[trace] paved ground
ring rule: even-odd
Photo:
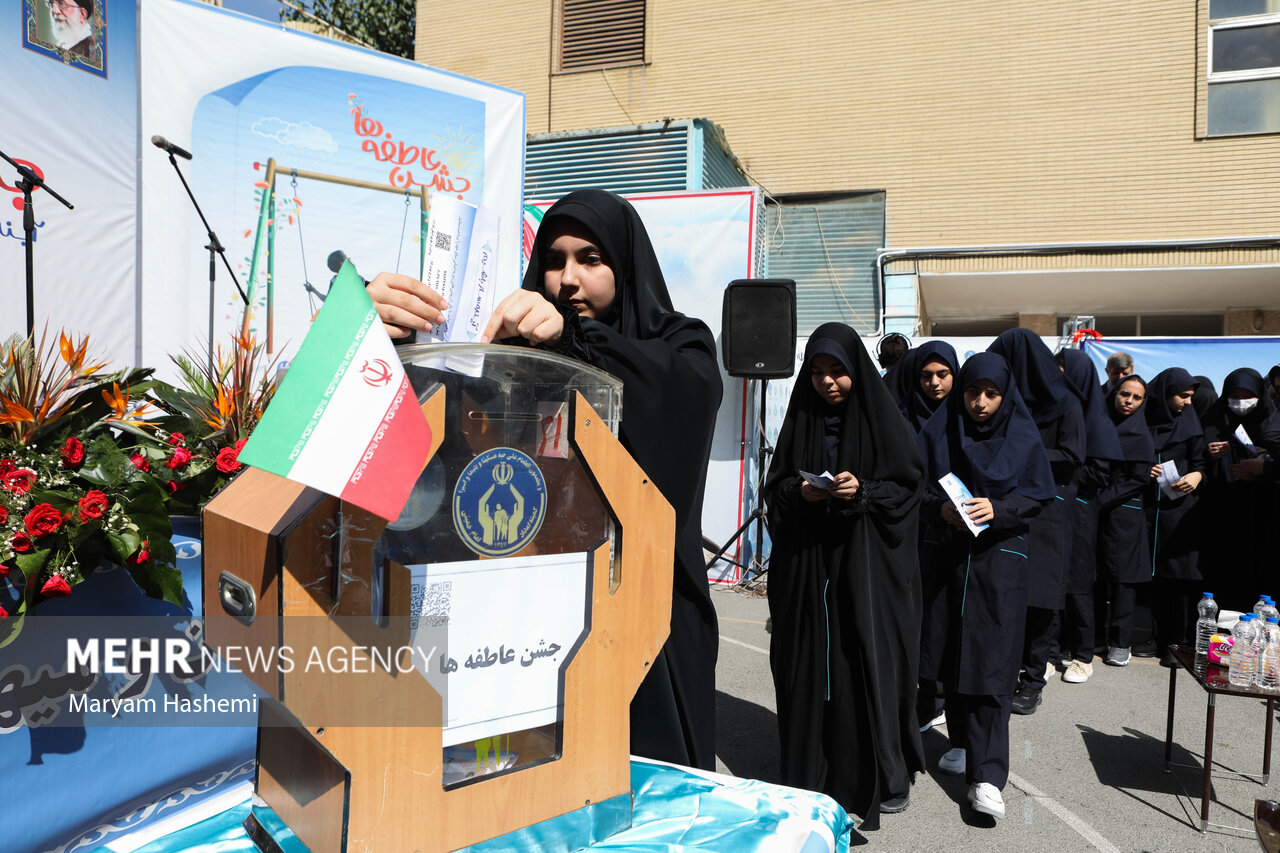
[[[1260,851],[1254,835],[1211,828],[1208,834],[1199,833],[1200,762],[1203,755],[1206,696],[1187,673],[1178,673],[1173,762],[1196,766],[1164,771],[1164,747],[1170,671],[1147,659],[1136,659],[1127,668],[1106,667],[1096,660],[1094,677],[1084,685],[1065,684],[1056,675],[1046,689],[1044,703],[1033,716],[1013,716],[1011,727],[1011,779],[1004,792],[1007,818],[998,823],[967,808],[964,779],[937,773],[936,761],[949,747],[944,726],[923,736],[930,773],[917,779],[908,811],[882,817],[881,829],[862,835],[854,831],[851,842],[871,851],[1052,851],[1056,853],[1136,851]],[[768,667],[765,598],[739,590],[719,589],[712,595],[720,618],[721,643],[718,670],[718,770],[738,776],[780,781],[774,695]],[[1250,826],[1254,799],[1280,799],[1280,781],[1266,788],[1258,782],[1229,778],[1227,770],[1260,773],[1266,709],[1262,702],[1223,696],[1217,706],[1213,756],[1216,771],[1209,820],[1215,823]]]

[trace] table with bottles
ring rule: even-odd
[[[1210,663],[1203,657],[1198,657],[1193,646],[1170,645],[1169,651],[1179,665],[1171,668],[1168,704],[1165,761],[1166,772],[1172,771],[1173,732],[1177,675],[1180,668],[1191,674],[1208,695],[1205,731],[1200,831],[1206,833],[1210,825],[1220,828],[1245,831],[1253,835],[1253,828],[1209,823],[1208,818],[1211,788],[1213,739],[1216,701],[1218,695],[1247,697],[1266,701],[1266,714],[1262,774],[1234,774],[1259,781],[1264,785],[1269,785],[1272,739],[1275,703],[1280,694],[1266,690],[1254,683],[1244,686],[1230,684],[1227,667]]]

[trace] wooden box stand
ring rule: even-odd
[[[545,748],[547,760],[446,789],[442,783],[441,697],[421,674],[378,668],[375,674],[308,673],[299,665],[249,673],[269,700],[260,703],[258,792],[314,853],[455,850],[630,793],[628,704],[668,634],[674,534],[673,510],[582,395],[573,391],[567,399],[572,447],[616,525],[617,543],[596,546],[591,570],[589,632],[565,672],[559,750]],[[211,501],[204,514],[206,635],[210,647],[249,647],[408,646],[409,570],[393,562],[383,581],[389,612],[383,626],[370,617],[372,545],[385,522],[314,490],[252,468]],[[244,593],[226,587],[224,573],[251,586],[256,607],[251,621],[236,618],[221,602],[240,608]],[[422,405],[437,441],[446,433],[444,387]],[[356,546],[344,547],[337,533],[345,524],[364,528]],[[345,581],[335,600],[335,569]],[[332,725],[333,720],[360,720],[361,725]],[[538,539],[519,554],[537,553]],[[548,506],[548,513],[572,510]]]

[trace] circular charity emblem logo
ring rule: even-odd
[[[459,477],[453,493],[453,519],[456,532],[470,549],[483,556],[498,557],[511,555],[526,546],[537,534],[545,517],[547,494],[545,479],[532,458],[519,450],[508,448],[494,448],[478,455],[468,464]]]

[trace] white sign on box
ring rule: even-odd
[[[561,717],[563,675],[589,629],[586,619],[590,554],[585,552],[411,565],[412,640],[419,669],[443,698],[443,746],[450,746],[554,723]]]

